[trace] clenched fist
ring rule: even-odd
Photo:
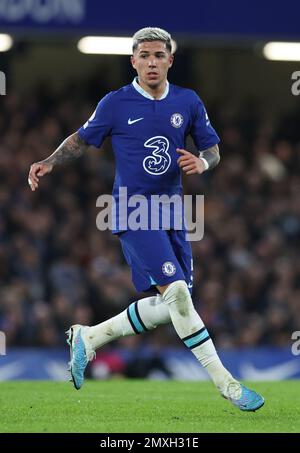
[[[187,175],[196,174],[200,174],[204,172],[205,170],[204,162],[196,156],[188,151],[181,149],[177,148],[176,150],[181,156],[177,161],[178,164]]]

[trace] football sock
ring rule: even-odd
[[[233,377],[223,365],[219,358],[213,343],[206,329],[202,320],[194,308],[193,303],[187,285],[185,281],[177,281],[170,284],[163,294],[163,299],[169,309],[170,316],[174,327],[177,333],[184,343],[191,351],[205,368],[216,386],[224,394],[229,382],[235,381]]]
[[[163,303],[163,299],[161,295],[158,295],[141,299],[133,303],[125,310],[114,317],[95,326],[89,327],[85,335],[91,346],[94,350],[113,340],[117,339],[124,336],[139,334],[157,327],[158,325],[167,323],[171,321],[168,307]]]

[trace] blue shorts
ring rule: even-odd
[[[178,280],[185,280],[191,293],[193,285],[193,265],[191,245],[186,239],[186,231],[176,230],[141,230],[133,231],[129,230],[118,234],[126,261],[131,268],[133,284],[138,292],[143,292],[151,290],[156,290],[155,285],[163,286]]]

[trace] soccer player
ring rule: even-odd
[[[181,170],[188,175],[200,174],[217,166],[220,160],[217,134],[211,125],[203,103],[194,91],[169,84],[167,80],[168,71],[173,62],[170,33],[158,28],[148,27],[137,31],[133,37],[133,54],[130,62],[137,72],[137,76],[132,83],[106,95],[100,102],[89,120],[76,132],[67,138],[50,157],[31,166],[28,181],[33,191],[38,188],[39,178],[48,173],[56,166],[79,157],[92,145],[99,148],[105,137],[111,136],[116,163],[116,172],[113,194],[117,206],[122,203],[119,188],[126,187],[128,196],[144,196],[149,203],[152,195],[166,195],[170,197],[182,194]],[[157,295],[136,301],[120,314],[95,326],[72,325],[68,332],[71,357],[70,368],[75,389],[80,389],[84,380],[84,372],[89,361],[94,357],[96,349],[109,342],[122,336],[137,334],[153,329],[161,324],[171,322],[180,338],[205,368],[221,395],[243,411],[255,411],[265,403],[262,396],[238,382],[222,364],[207,330],[193,305],[191,293],[193,283],[191,246],[187,239],[185,228],[175,229],[171,221],[168,229],[160,225],[158,229],[146,228],[135,230],[118,216],[113,231],[119,237],[124,255],[131,269],[133,282],[138,292],[156,289]],[[185,138],[191,135],[200,153],[197,157],[185,149]],[[127,220],[131,211],[127,208]]]

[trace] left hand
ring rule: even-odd
[[[183,149],[181,149],[177,148],[176,151],[181,155],[177,161],[177,162],[182,169],[187,175],[196,174],[200,174],[204,172],[205,170],[204,162],[196,156],[193,154]]]

